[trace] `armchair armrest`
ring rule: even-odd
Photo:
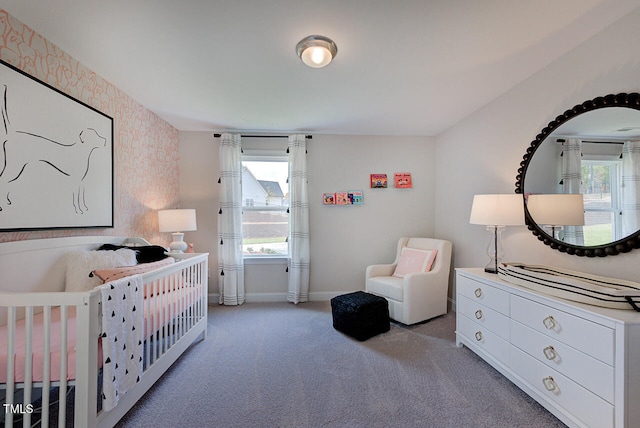
[[[396,266],[396,264],[380,264],[378,265],[371,265],[366,268],[366,280],[372,277],[383,276],[392,276]]]
[[[405,290],[411,292],[410,290],[415,289],[418,291],[427,291],[422,289],[431,290],[441,288],[448,289],[448,272],[443,270],[439,271],[431,270],[433,271],[426,272],[412,273],[405,275],[403,283]]]
[[[428,319],[447,312],[448,279],[443,278],[443,272],[437,272],[431,271],[429,272],[413,273],[405,275],[403,283],[403,302],[405,306],[404,314],[409,324],[425,319]],[[422,304],[415,305],[410,302],[422,302]]]

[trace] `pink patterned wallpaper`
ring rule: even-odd
[[[141,236],[153,243],[167,246],[171,239],[169,234],[158,233],[156,209],[177,207],[179,200],[179,143],[177,130],[125,94],[113,85],[90,70],[30,28],[0,9],[0,58],[14,66],[114,118],[114,229],[83,229],[0,232],[0,242],[42,238],[91,235]]]

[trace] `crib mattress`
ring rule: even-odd
[[[32,382],[42,382],[44,378],[45,342],[44,313],[40,313],[33,316],[33,322],[31,346]],[[51,312],[51,320],[49,338],[50,361],[49,366],[51,382],[61,381],[61,358],[64,345],[61,342],[61,312],[60,307],[52,307]],[[25,359],[26,347],[26,319],[16,321],[16,331],[14,341],[14,382],[21,383],[25,381],[26,363]],[[71,380],[76,379],[76,352],[75,348],[76,338],[76,326],[75,307],[70,307],[68,311],[67,324],[67,337],[66,348],[67,356],[66,379]],[[0,327],[0,383],[7,383],[8,348],[9,341],[8,334],[8,325]],[[101,347],[98,349],[98,362],[102,361]]]

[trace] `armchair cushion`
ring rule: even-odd
[[[405,275],[411,273],[426,272],[430,271],[437,254],[437,250],[428,250],[405,247],[403,247],[395,270],[393,276],[400,278],[404,278]]]
[[[384,296],[399,301],[403,301],[403,279],[391,276],[382,276],[380,277],[374,277],[369,279],[367,286],[367,291],[380,296]]]

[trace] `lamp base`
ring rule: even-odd
[[[171,254],[172,253],[180,254],[187,250],[188,244],[184,240],[184,233],[177,232],[172,234],[173,240],[169,246]]]
[[[487,247],[487,254],[490,260],[488,264],[485,266],[484,271],[488,273],[494,274],[498,274],[498,266],[501,260],[504,255],[504,252],[501,240],[501,234],[504,229],[504,226],[487,226],[487,230],[491,233],[491,238]]]
[[[493,261],[491,261],[484,269],[485,272],[493,274],[497,274],[498,272]]]

